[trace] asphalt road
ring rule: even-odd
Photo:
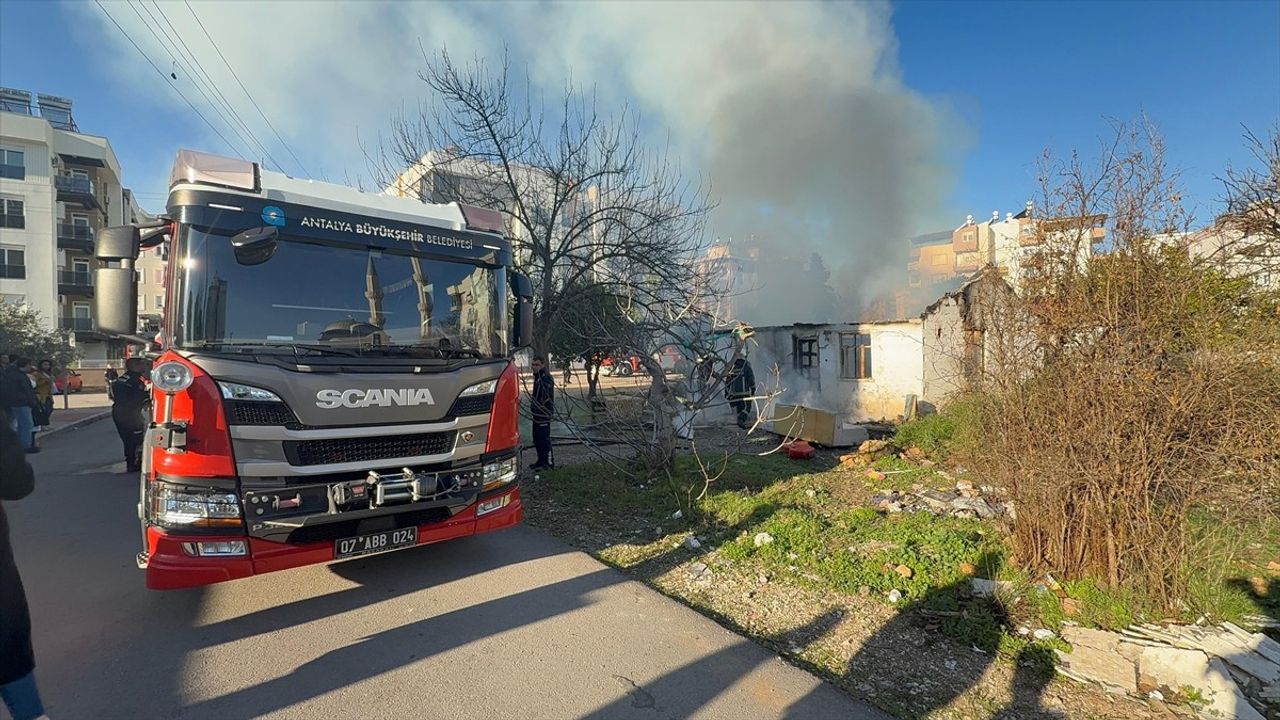
[[[33,457],[38,490],[23,502],[7,503],[15,551],[32,607],[39,682],[54,720],[122,718],[378,718],[662,720],[669,718],[885,718],[751,642],[538,531],[524,528],[332,565],[298,569],[189,591],[149,592],[132,560],[140,543],[135,511],[137,478],[124,474],[117,438],[108,420],[44,439],[44,452]]]

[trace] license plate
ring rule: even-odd
[[[340,539],[335,542],[335,559],[341,559],[381,553],[413,546],[417,544],[417,527],[404,528],[391,530],[349,538]]]

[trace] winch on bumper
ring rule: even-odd
[[[243,492],[246,525],[250,536],[280,543],[306,543],[349,536],[377,529],[425,524],[444,520],[475,504],[486,487],[505,486],[514,480],[517,464],[513,456],[463,468],[431,471],[403,468],[396,472],[371,471],[363,478],[343,479],[279,488],[248,487]]]

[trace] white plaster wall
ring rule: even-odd
[[[814,326],[782,326],[757,329],[757,341],[752,353],[752,363],[759,383],[771,364],[776,361],[781,371],[782,401],[837,412],[850,422],[891,419],[902,413],[907,395],[923,396],[923,364],[922,323],[916,319],[894,323],[850,324]],[[841,378],[840,333],[865,333],[871,335],[872,377],[867,379]],[[818,364],[812,377],[805,378],[794,370],[792,339],[794,335],[812,335],[817,338]]]
[[[0,295],[24,295],[26,304],[39,313],[46,327],[55,328],[58,322],[58,299],[55,276],[58,260],[54,229],[55,217],[59,210],[53,190],[49,146],[50,127],[44,120],[11,113],[0,113],[0,146],[24,152],[25,179],[17,180],[0,178],[0,194],[23,200],[25,207],[25,229],[0,228],[0,245],[22,248],[25,252],[26,279],[0,279]]]

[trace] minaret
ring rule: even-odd
[[[365,295],[369,304],[369,323],[381,329],[385,323],[382,312],[382,303],[383,295],[378,276],[372,256],[369,256],[366,275],[366,291]]]
[[[430,280],[423,267],[423,260],[418,257],[412,257],[413,277],[417,289],[418,299],[417,307],[420,314],[420,337],[426,339],[430,334],[433,307],[432,290]]]

